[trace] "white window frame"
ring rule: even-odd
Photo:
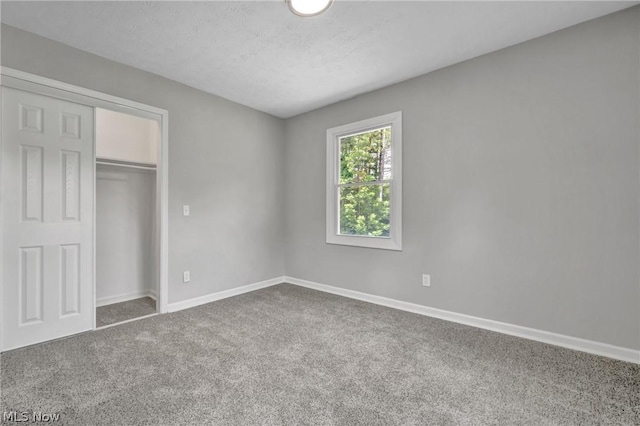
[[[327,129],[326,136],[327,145],[326,182],[326,243],[333,244],[401,251],[402,247],[402,111],[392,113]],[[385,182],[390,184],[390,237],[383,237],[344,235],[339,234],[339,165],[340,159],[339,142],[340,138],[349,135],[391,126],[391,164],[392,178]]]

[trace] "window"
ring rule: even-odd
[[[327,194],[326,243],[394,250],[401,250],[402,231],[401,226],[401,180],[402,116],[401,112],[393,113],[333,128],[327,130]]]

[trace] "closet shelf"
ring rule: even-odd
[[[156,165],[144,163],[131,162],[127,161],[107,159],[100,158],[96,158],[96,164],[124,167],[137,169],[150,170],[156,170]]]

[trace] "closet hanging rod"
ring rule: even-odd
[[[157,166],[150,164],[140,163],[124,161],[103,159],[97,158],[96,160],[96,164],[115,166],[146,170],[151,170],[155,171]]]

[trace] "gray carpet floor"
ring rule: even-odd
[[[97,327],[100,327],[113,324],[132,319],[156,313],[156,301],[150,297],[145,297],[103,306],[96,308],[96,323]]]
[[[545,425],[640,424],[640,366],[360,302],[299,287],[283,284],[183,311],[158,316],[2,354],[2,410],[24,410],[60,413],[62,419],[55,424],[84,425],[317,425]]]

